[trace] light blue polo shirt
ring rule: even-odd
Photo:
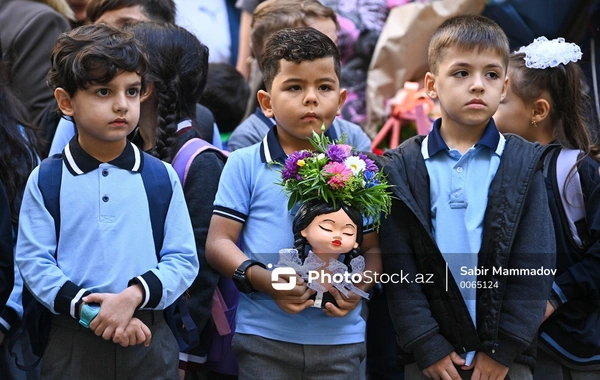
[[[279,249],[293,247],[293,240],[292,226],[293,216],[287,207],[288,197],[284,194],[282,186],[276,184],[280,179],[280,166],[268,163],[274,160],[283,163],[287,156],[278,141],[275,128],[271,128],[262,142],[234,151],[229,158],[223,170],[214,205],[214,214],[231,219],[243,224],[241,236],[242,249],[247,256],[266,264],[276,264],[279,259]],[[236,333],[251,334],[271,339],[299,344],[322,345],[334,345],[364,342],[365,322],[361,315],[362,302],[344,318],[328,317],[321,309],[308,308],[297,314],[292,315],[281,310],[268,294],[260,292],[250,294],[241,294],[236,319]],[[333,130],[329,129],[326,134],[333,140],[337,138]]]
[[[39,301],[52,312],[77,317],[76,308],[85,292],[118,294],[127,288],[130,281],[139,283],[144,291],[141,309],[164,309],[173,303],[194,281],[199,267],[194,236],[189,214],[177,173],[169,164],[162,162],[166,167],[172,187],[172,194],[164,224],[164,238],[158,261],[153,239],[148,200],[141,174],[145,160],[153,159],[128,142],[120,156],[109,162],[100,162],[82,148],[75,136],[63,151],[63,166],[60,191],[60,228],[58,242],[53,217],[45,207],[38,181],[39,166],[32,171],[27,183],[21,208],[15,258],[24,282]]]
[[[476,287],[467,285],[478,278],[473,275],[461,275],[460,267],[465,266],[472,269],[478,266],[478,255],[482,242],[484,216],[487,206],[489,188],[498,168],[505,144],[505,137],[498,131],[492,118],[486,126],[479,141],[462,155],[459,150],[449,148],[440,134],[441,118],[434,122],[432,130],[423,141],[421,151],[430,179],[431,219],[433,236],[455,280],[458,284],[474,323],[476,323]],[[472,359],[473,353],[468,353],[467,360]]]

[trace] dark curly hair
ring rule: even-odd
[[[270,92],[275,77],[280,72],[280,61],[284,60],[298,64],[307,61],[313,61],[318,59],[332,57],[334,60],[334,69],[339,81],[341,77],[340,58],[337,47],[333,41],[326,35],[311,27],[305,27],[301,28],[289,28],[283,29],[274,33],[267,39],[260,59],[265,87]]]
[[[207,81],[208,63],[208,48],[199,41],[197,37],[182,27],[170,24],[151,22],[141,22],[127,27],[151,54],[150,59],[150,72],[147,79],[154,85],[158,100],[158,125],[155,151],[149,152],[167,162],[171,162],[176,152],[177,136],[177,123],[185,119],[191,119],[193,123],[196,118],[196,105],[199,101]]]
[[[148,58],[141,45],[135,38],[132,33],[124,32],[105,24],[82,26],[60,35],[56,42],[51,54],[51,66],[47,78],[48,84],[52,89],[63,88],[71,97],[78,90],[87,88],[94,83],[104,84],[110,82],[122,71],[135,72],[142,77],[142,93],[145,88],[145,77],[148,70]]]
[[[307,255],[307,250],[310,245],[305,237],[301,235],[302,230],[306,229],[317,216],[336,212],[343,209],[357,227],[357,234],[356,241],[360,247],[363,240],[363,229],[362,231],[363,221],[362,214],[356,208],[350,207],[339,201],[336,207],[326,202],[318,200],[313,200],[302,203],[293,220],[292,228],[294,235],[294,248],[298,250],[300,259],[304,262]],[[344,264],[349,267],[350,261],[359,255],[359,248],[355,248],[345,254],[344,260]]]

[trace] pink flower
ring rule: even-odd
[[[352,154],[353,147],[351,145],[343,144],[336,144],[337,146],[343,150],[347,158],[348,157]]]
[[[335,190],[340,188],[344,188],[346,183],[351,175],[352,175],[352,171],[345,165],[341,163],[335,162],[331,162],[324,167],[324,172],[331,175],[328,181],[328,185]]]

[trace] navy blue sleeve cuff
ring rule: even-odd
[[[67,281],[60,289],[54,301],[54,307],[55,311],[61,314],[70,315],[72,318],[79,319],[79,314],[78,310],[82,300],[80,299],[92,293],[70,281]]]
[[[244,214],[229,208],[224,207],[220,206],[215,206],[213,210],[213,215],[218,215],[241,223],[245,223],[248,216]]]
[[[160,280],[152,271],[148,271],[142,275],[134,278],[129,281],[128,286],[139,284],[141,285],[143,293],[142,301],[138,307],[138,309],[155,309],[158,305],[162,297],[162,284]]]
[[[552,286],[551,293],[550,291],[549,301],[555,309],[558,309],[561,305],[567,301],[559,286],[554,282]]]

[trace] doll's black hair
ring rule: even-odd
[[[348,206],[340,201],[335,208],[332,204],[322,201],[314,200],[302,203],[293,220],[294,248],[298,250],[300,258],[303,263],[307,255],[307,249],[310,245],[305,237],[301,235],[302,230],[306,229],[317,216],[337,212],[342,208],[352,221],[357,227],[357,233],[356,240],[358,247],[345,254],[344,263],[350,269],[349,265],[351,260],[360,254],[360,246],[363,240],[363,230],[362,232],[363,220],[362,215],[358,209]]]

